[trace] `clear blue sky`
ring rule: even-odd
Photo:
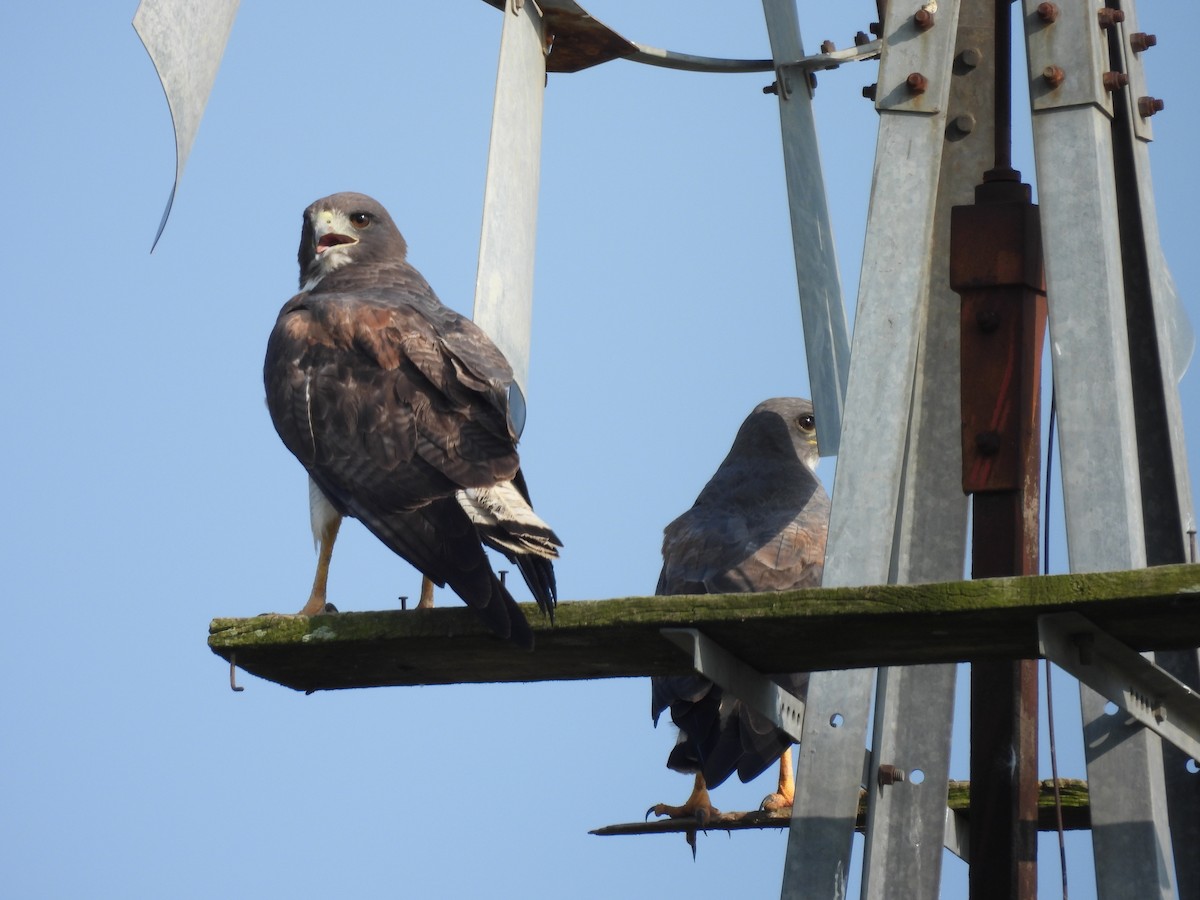
[[[697,897],[778,895],[785,839],[781,833],[702,836],[696,863],[680,837],[596,838],[587,829],[638,818],[654,801],[681,801],[690,783],[662,766],[674,735],[651,728],[645,680],[358,691],[304,696],[243,674],[246,691],[235,696],[205,642],[210,618],[300,608],[313,570],[304,473],[275,436],[262,401],[261,357],[279,306],[294,292],[300,213],[311,200],[338,190],[366,191],[385,203],[409,241],[412,258],[447,304],[470,313],[500,14],[483,3],[243,3],[166,232],[153,256],[148,251],[174,176],[170,115],[152,67],[130,25],[130,3],[6,4],[0,15],[4,191],[9,207],[5,312],[8,389],[2,392],[5,608],[0,648],[0,882],[10,897]],[[741,418],[763,397],[807,392],[774,97],[761,95],[767,75],[692,75],[615,62],[577,75],[551,76],[547,87],[529,418],[521,453],[538,510],[566,541],[558,582],[565,600],[650,594],[656,581],[662,526],[688,506],[725,453]],[[1200,256],[1194,249],[1196,101],[1187,4],[1146,4],[1141,25],[1160,39],[1147,61],[1152,92],[1166,99],[1152,154],[1165,252],[1194,321],[1200,303]],[[816,105],[846,295],[856,289],[877,118],[859,88],[875,80],[873,62],[821,75]],[[587,8],[627,37],[696,54],[768,56],[759,3],[590,1]],[[418,591],[419,577],[352,522],[337,545],[330,596],[344,610],[387,608]],[[843,46],[874,17],[874,4],[803,3],[800,14],[808,48],[829,37]],[[1063,776],[1083,777],[1073,682],[1056,678]],[[1089,896],[1090,850],[1086,836],[1071,836],[1073,898]],[[771,786],[768,779],[715,792],[720,808],[753,808]],[[1192,444],[1200,440],[1195,373],[1182,383]],[[1047,897],[1059,880],[1053,843],[1042,841],[1042,881]],[[960,896],[966,867],[949,861],[945,896]],[[953,776],[967,777],[966,743],[958,739]],[[1016,164],[1032,179],[1026,140]]]

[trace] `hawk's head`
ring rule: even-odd
[[[359,193],[343,192],[316,201],[305,210],[301,241],[298,253],[301,290],[310,290],[331,272],[348,265],[377,262],[401,262],[406,254],[406,243],[385,208],[372,198]]]
[[[766,400],[759,404],[743,424],[736,437],[734,447],[747,456],[762,454],[774,459],[793,458],[815,473],[819,460],[815,419],[813,405],[808,399],[784,397]]]

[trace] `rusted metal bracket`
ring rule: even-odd
[[[1200,694],[1148,659],[1112,637],[1075,612],[1041,616],[1038,621],[1039,639],[1043,655],[1195,760],[1200,761]]]

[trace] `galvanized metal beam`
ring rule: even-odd
[[[695,671],[722,688],[728,693],[746,703],[798,742],[801,738],[806,703],[767,677],[728,652],[695,628],[668,628],[661,631],[662,635],[690,656]]]
[[[940,3],[934,29],[916,24],[922,5],[912,0],[892,0],[883,28],[883,48],[876,102],[881,117],[850,368],[824,578],[826,586],[880,583],[895,579],[896,541],[919,347],[925,330],[933,227],[959,3]],[[798,755],[797,790],[784,873],[783,898],[842,897],[845,891],[860,776],[850,761],[864,745],[874,670],[859,670],[843,673],[815,673],[810,680],[804,734]]]
[[[1078,613],[1064,612],[1038,618],[1038,639],[1045,657],[1150,729],[1195,760],[1200,761],[1200,694],[1154,662],[1107,634]]]
[[[1113,69],[1128,75],[1128,87],[1114,96],[1113,132],[1132,370],[1148,565],[1187,561],[1193,552],[1196,527],[1183,428],[1179,382],[1194,351],[1195,337],[1174,286],[1160,243],[1149,155],[1149,143],[1153,138],[1152,119],[1165,105],[1153,96],[1142,59],[1156,44],[1155,38],[1140,31],[1134,0],[1120,3],[1123,22],[1117,22],[1108,39]],[[1200,843],[1200,778],[1186,768],[1189,757],[1174,746],[1163,745],[1164,781],[1174,848],[1193,847]],[[1192,650],[1156,654],[1157,664],[1194,688],[1200,686],[1200,652]],[[1200,896],[1200,854],[1175,852],[1178,896]]]
[[[1095,571],[1106,567],[1138,568],[1147,564],[1129,349],[1113,155],[1111,90],[1120,88],[1121,78],[1110,67],[1105,25],[1111,23],[1111,11],[1084,4],[1041,6],[1034,0],[1023,0],[1034,138],[1045,253],[1051,347],[1060,424],[1064,506],[1071,571]],[[1172,853],[1164,792],[1161,741],[1153,732],[1111,721],[1101,695],[1081,686],[1088,774],[1092,792],[1093,844],[1100,899],[1170,897],[1174,895]]]
[[[806,67],[795,64],[804,54],[794,0],[762,0],[776,69],[775,91],[779,101],[784,164],[810,389],[819,426],[818,438],[819,452],[824,457],[838,454],[849,360],[848,330],[813,113],[810,76]]]
[[[892,576],[899,583],[961,580],[966,551],[968,506],[959,475],[962,468],[958,349],[960,338],[959,299],[949,285],[950,208],[972,201],[974,186],[992,161],[993,131],[994,24],[991,0],[965,0],[960,5],[953,66],[933,228],[925,326],[918,349]],[[957,667],[927,666],[916,668],[884,668],[879,672],[872,744],[875,760],[924,772],[921,786],[883,787],[877,778],[869,780],[869,820],[864,847],[863,898],[938,897],[944,844],[959,853],[955,823],[966,827],[965,817],[948,814],[936,801],[948,784]]]
[[[952,665],[883,668],[879,671],[871,752],[873,777],[867,779],[869,797],[865,838],[861,897],[865,900],[922,900],[935,900],[939,895],[943,845],[950,847],[954,837],[946,833],[948,811],[944,800],[949,780],[949,756],[957,668]],[[896,770],[904,773],[904,779],[896,782],[889,774]]]
[[[1134,719],[1196,760],[1200,761],[1200,694],[1145,657],[1108,635],[1085,618],[1074,612],[1043,616],[1039,620],[1039,638],[1043,655],[1127,713]]]

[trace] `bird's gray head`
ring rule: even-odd
[[[811,401],[804,398],[773,398],[764,401],[758,405],[743,423],[734,442],[735,450],[739,444],[746,448],[754,448],[754,452],[769,453],[772,449],[776,453],[791,451],[810,470],[814,472],[819,462],[815,416]]]
[[[406,243],[385,208],[371,197],[353,192],[342,192],[315,201],[305,211],[298,257],[301,290],[310,290],[331,273],[346,266],[364,263],[402,262],[406,255]]]

